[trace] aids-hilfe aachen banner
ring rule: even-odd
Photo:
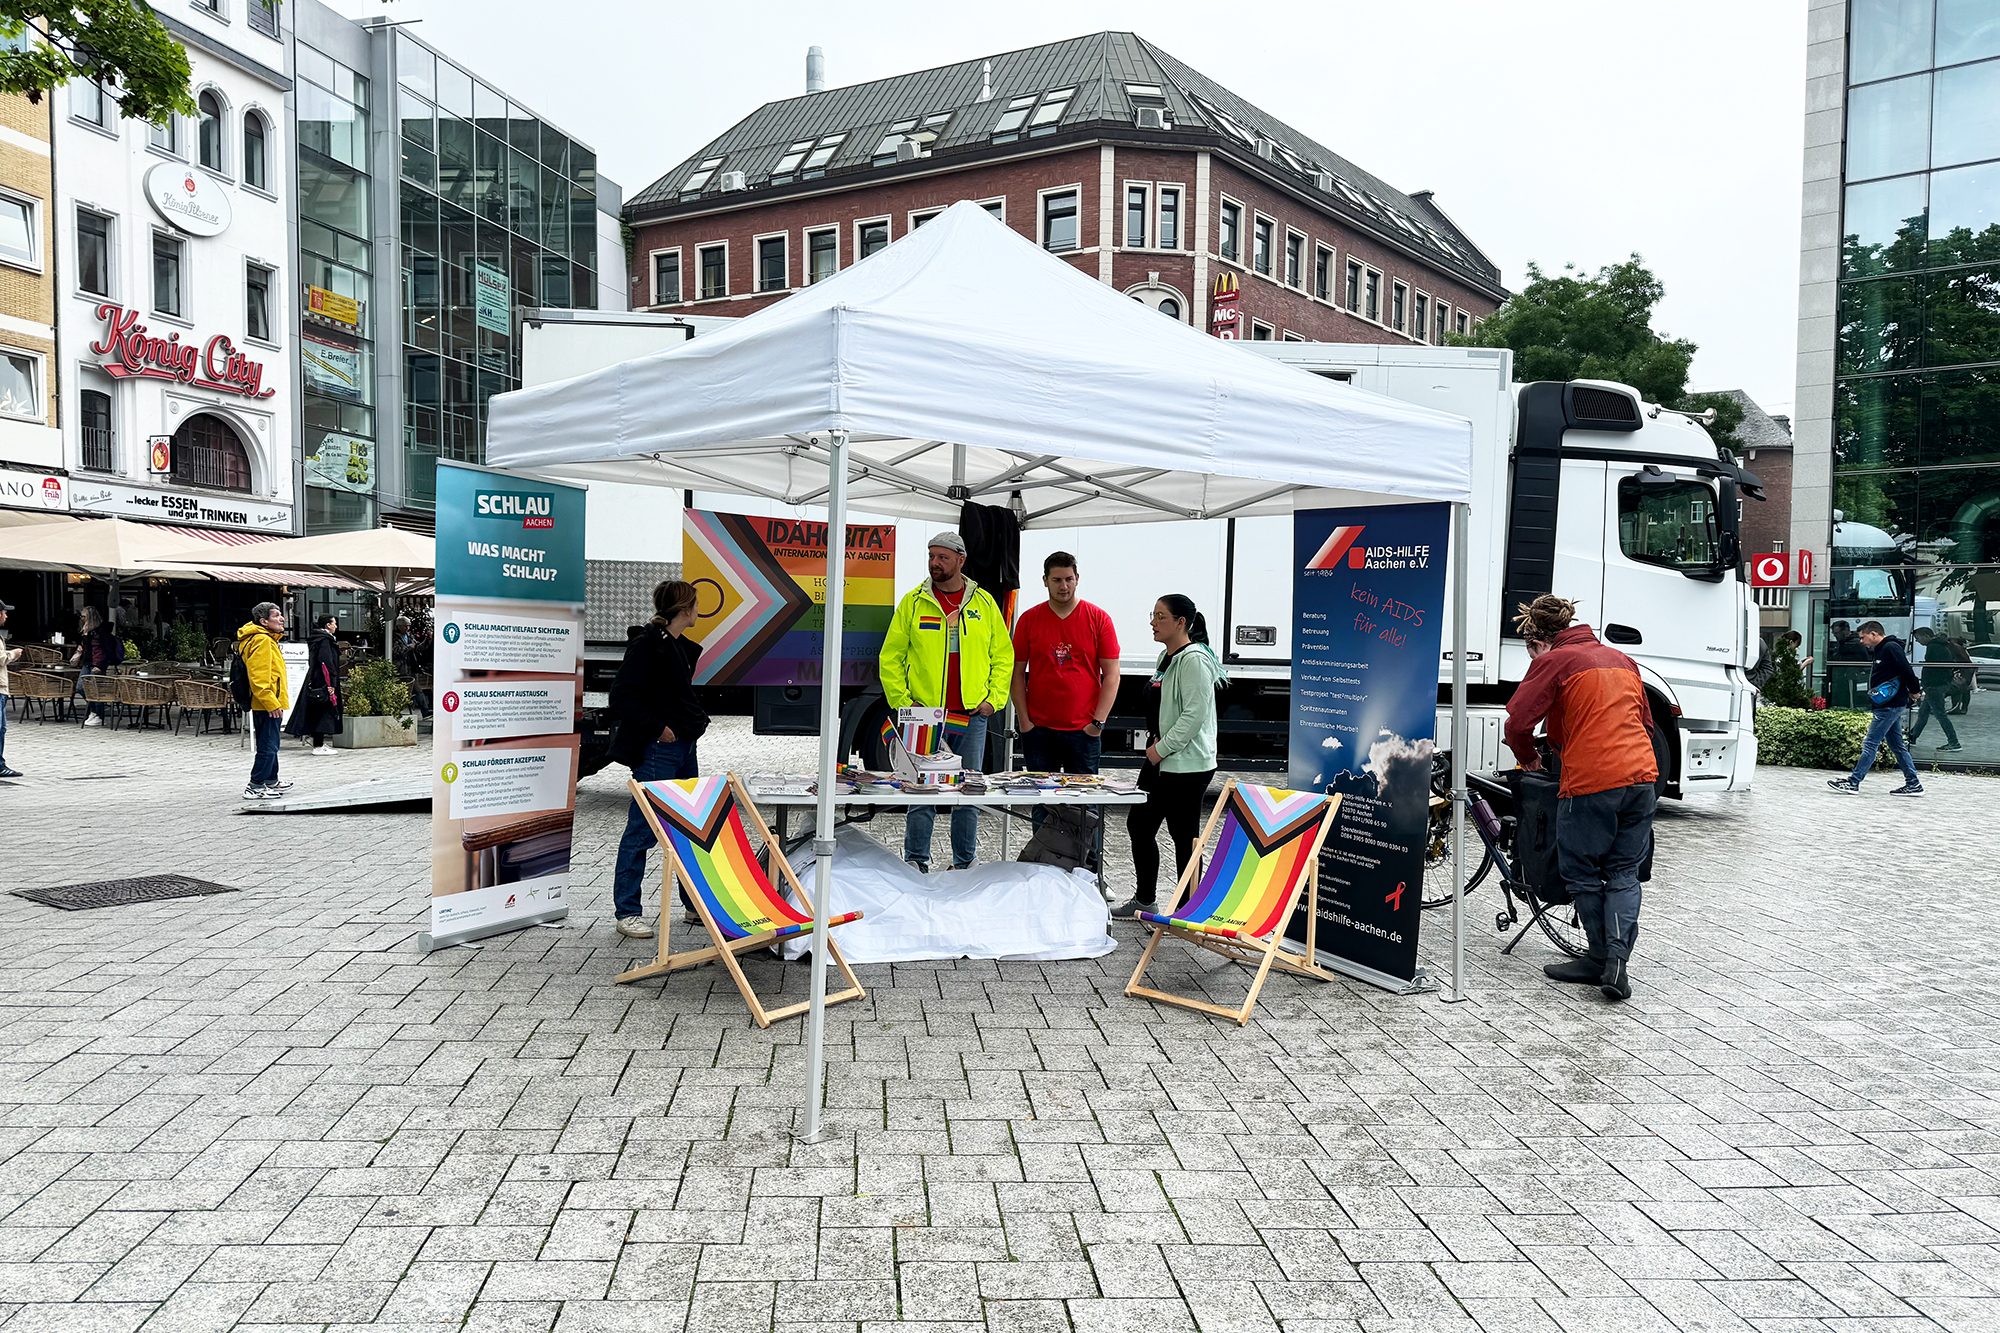
[[[433,867],[431,929],[419,937],[419,948],[431,950],[565,917],[580,744],[574,725],[582,686],[585,582],[584,489],[441,460],[436,471],[437,552],[433,708]]]

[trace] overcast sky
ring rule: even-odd
[[[755,3],[477,0],[329,0],[349,16],[418,20],[421,36],[600,152],[600,168],[631,195],[759,104],[803,91],[805,48],[824,47],[829,85],[848,84],[1110,28],[1128,28],[1406,192],[1426,188],[1518,288],[1529,262],[1593,270],[1638,251],[1667,288],[1655,328],[1698,343],[1691,388],[1743,387],[1771,411],[1789,412],[1793,398],[1806,5],[1795,0],[1687,0],[1672,6],[1545,0],[1405,0],[1389,5],[1330,0],[1242,5],[1156,0],[1140,9],[1085,0],[872,7],[766,0]]]

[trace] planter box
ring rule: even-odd
[[[417,744],[418,728],[414,714],[403,717],[348,717],[344,719],[343,730],[332,737],[330,742],[337,748],[369,748],[393,746],[413,746]]]

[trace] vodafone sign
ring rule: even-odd
[[[169,162],[158,164],[147,173],[144,187],[149,202],[160,216],[181,231],[200,237],[215,236],[226,230],[232,222],[232,210],[228,193],[217,181],[189,165]]]
[[[1782,587],[1788,585],[1790,572],[1789,561],[1786,555],[1781,553],[1768,553],[1754,555],[1751,561],[1751,582],[1753,587]]]

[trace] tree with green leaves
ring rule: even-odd
[[[1665,339],[1651,327],[1652,312],[1664,295],[1664,287],[1635,253],[1627,261],[1601,268],[1595,276],[1585,276],[1570,264],[1553,276],[1530,262],[1528,284],[1472,334],[1451,336],[1454,345],[1512,349],[1516,381],[1602,379],[1631,385],[1647,400],[1678,411],[1698,413],[1714,407],[1718,416],[1709,431],[1718,444],[1740,448],[1734,431],[1743,419],[1743,408],[1725,394],[1687,394],[1686,383],[1696,345],[1687,339]]]
[[[1795,649],[1789,637],[1780,636],[1770,650],[1773,667],[1771,674],[1759,688],[1765,703],[1773,707],[1809,708],[1811,696]]]
[[[189,90],[191,67],[185,47],[173,39],[149,5],[133,0],[77,0],[70,4],[0,0],[0,92],[20,94],[37,103],[43,94],[77,80],[96,80],[117,95],[121,116],[161,124],[172,114],[194,115],[197,109]]]

